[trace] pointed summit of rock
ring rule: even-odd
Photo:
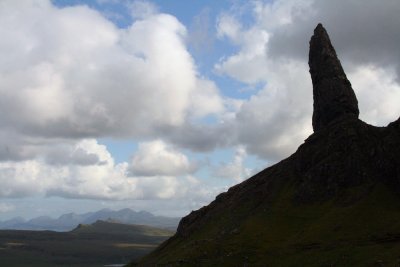
[[[310,42],[310,71],[312,76],[314,93],[314,110],[313,125],[315,130],[291,156],[221,193],[210,204],[190,213],[181,220],[175,235],[133,266],[341,266],[363,267],[368,266],[395,266],[398,262],[400,247],[400,175],[400,118],[386,127],[375,127],[360,120],[356,97],[331,44],[327,33],[322,25],[318,25]]]
[[[314,108],[312,122],[314,132],[318,131],[333,121],[337,119],[350,116],[358,118],[359,114],[358,103],[356,96],[336,54],[335,50],[331,43],[329,36],[322,24],[318,24],[310,41],[309,64],[313,86]]]

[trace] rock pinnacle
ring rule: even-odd
[[[328,34],[322,24],[318,24],[310,41],[309,62],[310,72],[313,85],[314,108],[312,122],[314,132],[318,131],[333,121],[343,117],[352,116],[358,118],[359,114],[358,103],[357,99],[349,81],[348,80],[329,38]]]

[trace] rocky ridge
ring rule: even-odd
[[[192,212],[181,220],[176,234],[140,262],[139,266],[164,266],[240,266],[310,266],[372,266],[381,251],[390,251],[375,240],[392,240],[393,251],[400,249],[400,224],[395,219],[400,217],[400,119],[384,127],[372,126],[358,119],[359,111],[356,97],[339,61],[325,29],[319,23],[310,42],[309,63],[314,95],[313,134],[288,158],[264,170],[216,197],[209,205]],[[395,261],[398,255],[394,252],[386,256],[389,262]],[[352,255],[345,254],[355,250]]]

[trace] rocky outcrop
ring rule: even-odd
[[[358,118],[359,112],[357,99],[349,81],[346,76],[328,35],[322,24],[318,24],[311,39],[310,44],[309,63],[311,76],[313,84],[314,109],[312,122],[314,133],[327,125],[334,120],[349,116]]]
[[[356,97],[338,59],[324,28],[319,23],[310,42],[310,53],[309,62],[314,94],[313,134],[288,158],[264,170],[245,181],[232,187],[228,191],[217,196],[215,200],[208,205],[190,213],[180,221],[176,234],[141,262],[138,266],[159,266],[160,262],[168,266],[373,266],[370,261],[376,260],[374,253],[375,247],[370,250],[365,247],[371,240],[371,236],[376,235],[379,240],[387,238],[387,233],[400,233],[400,224],[393,224],[392,221],[400,221],[400,118],[386,127],[375,127],[358,119],[359,111]],[[312,265],[309,261],[312,249],[317,257],[324,251],[332,251],[337,256],[332,256],[333,262],[322,264],[327,257],[323,256]],[[348,251],[362,244],[358,249],[365,254],[350,253],[343,258],[342,251]],[[353,256],[355,261],[337,263]],[[358,231],[368,224],[366,231]],[[392,259],[398,259],[397,251]],[[398,247],[400,250],[400,236]],[[303,262],[298,261],[303,257]]]

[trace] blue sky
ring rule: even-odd
[[[400,85],[399,18],[400,4],[395,1],[348,1],[339,5],[327,0],[222,1],[134,0],[35,0],[19,1],[5,0],[0,5],[0,58],[0,138],[0,221],[19,215],[28,218],[40,215],[58,216],[68,212],[85,212],[104,208],[145,210],[162,215],[181,216],[212,201],[217,194],[246,179],[255,173],[288,156],[311,134],[312,88],[308,70],[308,41],[317,23],[322,22],[327,29],[359,100],[361,119],[376,125],[385,125],[399,116]]]

